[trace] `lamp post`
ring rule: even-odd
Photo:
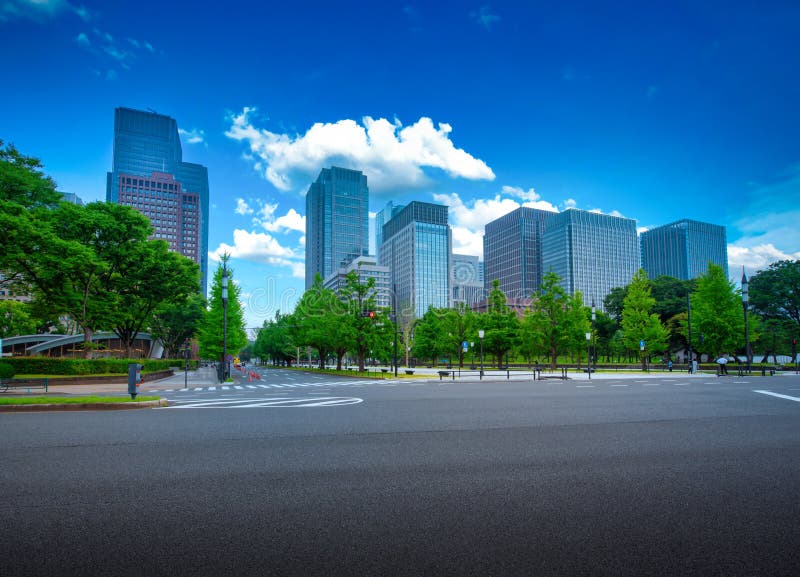
[[[592,365],[597,362],[596,358],[597,354],[594,344],[594,340],[592,340],[591,354],[589,358],[589,378],[592,379]],[[594,339],[594,324],[597,319],[597,310],[594,305],[594,301],[592,301],[592,339]]]
[[[749,336],[748,313],[749,289],[749,284],[743,266],[742,269],[743,273],[741,283],[741,289],[743,309],[744,319],[745,353],[746,359],[746,368],[748,375],[750,372],[750,363],[751,365],[750,357]]]
[[[188,337],[185,341],[184,351],[185,355],[185,379],[184,388],[188,388],[188,365],[189,365],[188,361],[189,343]]]
[[[692,373],[693,366],[692,361],[693,354],[692,353],[692,346],[691,323],[691,312],[690,293],[687,292],[687,317],[688,339],[688,373]]]
[[[478,330],[478,334],[480,342],[480,379],[481,381],[484,373],[483,364],[483,346],[484,330]]]
[[[228,293],[228,281],[227,262],[225,259],[223,262],[222,287],[223,322],[223,337],[222,382],[225,382],[227,378],[227,315]]]
[[[394,344],[394,373],[396,379],[398,376],[398,343],[399,339],[398,330],[397,302],[396,285],[393,285],[393,313],[394,311],[393,319],[395,331]]]

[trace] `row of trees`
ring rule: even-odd
[[[129,358],[137,335],[145,329],[161,340],[170,356],[178,356],[186,341],[200,334],[201,356],[208,358],[220,348],[215,341],[221,341],[221,305],[217,296],[220,272],[216,275],[210,310],[201,292],[199,266],[188,258],[171,251],[167,241],[149,238],[154,231],[147,217],[130,207],[97,201],[81,207],[64,201],[53,180],[44,174],[40,160],[22,155],[13,145],[5,146],[0,142],[0,286],[31,297],[30,302],[4,302],[0,308],[0,336],[55,330],[71,332],[70,324],[84,334],[83,355],[90,359],[94,346],[91,335],[102,330],[111,330],[121,339]],[[229,306],[229,331],[233,350],[246,344],[237,289],[234,285]]]
[[[407,364],[409,355],[434,362],[444,359],[464,365],[465,342],[474,349],[481,345],[484,355],[499,365],[510,355],[530,363],[545,361],[554,366],[565,355],[580,363],[587,357],[587,332],[596,355],[609,361],[638,359],[643,365],[653,354],[668,357],[677,352],[689,348],[689,300],[691,304],[692,350],[713,357],[723,354],[744,354],[744,317],[740,292],[726,277],[723,268],[712,264],[704,276],[687,282],[665,276],[651,281],[641,269],[626,287],[615,288],[603,302],[606,312],[594,311],[584,303],[581,293],[567,294],[555,273],[545,274],[541,288],[532,297],[530,306],[521,316],[507,306],[506,298],[496,280],[484,313],[478,313],[465,306],[428,310],[424,316],[394,331],[390,310],[378,311],[373,319],[362,316],[364,310],[374,310],[373,280],[361,284],[355,271],[348,278],[347,287],[339,296],[321,286],[320,278],[304,295],[293,314],[278,314],[274,320],[265,322],[257,338],[253,354],[287,364],[298,356],[297,348],[314,347],[321,365],[330,354],[336,357],[339,368],[347,351],[358,357],[359,367],[363,369],[366,351],[372,351],[374,357],[389,359],[396,333]],[[747,311],[751,346],[760,347],[765,356],[785,351],[800,331],[800,261],[776,263],[754,275],[750,282],[751,308]],[[478,332],[483,330],[483,339],[479,342]]]

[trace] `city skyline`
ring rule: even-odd
[[[7,61],[6,77],[13,88],[0,94],[0,138],[42,161],[61,189],[90,202],[105,199],[105,176],[112,159],[113,110],[118,107],[155,110],[178,120],[185,157],[208,167],[210,196],[209,265],[213,271],[222,252],[228,252],[242,290],[249,328],[293,307],[305,287],[305,193],[321,169],[334,165],[363,171],[369,179],[371,224],[389,199],[403,205],[415,200],[448,205],[454,253],[483,256],[483,225],[521,206],[557,211],[572,207],[635,219],[641,231],[686,218],[725,226],[730,277],[737,278],[783,258],[800,259],[797,200],[800,196],[800,153],[796,139],[800,117],[791,105],[800,90],[794,36],[800,21],[800,7],[790,2],[650,6],[629,2],[607,6],[515,2],[414,4],[266,6],[232,1],[229,12],[247,18],[227,19],[208,7],[176,4],[8,0],[0,8],[0,49],[25,56]],[[214,41],[187,43],[179,28]],[[267,43],[261,40],[264,23],[272,23]]]

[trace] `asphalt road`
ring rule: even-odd
[[[0,575],[294,575],[413,576],[599,575],[800,576],[800,376],[521,382],[368,382],[270,370],[264,381],[160,392],[172,401],[170,408],[137,411],[0,414]],[[784,397],[755,392],[763,389]]]

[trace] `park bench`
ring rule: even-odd
[[[34,388],[39,389],[44,389],[46,393],[48,389],[48,378],[21,378],[19,379],[11,378],[9,379],[0,379],[0,392],[5,392],[11,389],[25,389],[29,390]]]
[[[440,381],[444,378],[442,377],[446,377],[450,375],[450,371],[446,371],[442,370],[437,372],[440,377]]]
[[[405,374],[408,375],[412,375],[414,374],[414,370],[405,370]]]

